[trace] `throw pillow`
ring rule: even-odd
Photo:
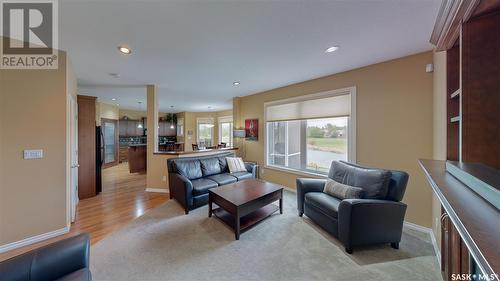
[[[229,169],[230,173],[242,172],[246,172],[247,171],[245,167],[245,165],[241,157],[226,157],[226,159]]]
[[[363,189],[358,187],[355,187],[347,185],[337,182],[333,180],[328,180],[325,184],[323,192],[328,194],[341,200],[346,199],[356,199],[361,198],[362,193]]]

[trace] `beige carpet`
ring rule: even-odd
[[[353,256],[346,254],[342,245],[307,219],[298,217],[296,210],[296,199],[294,193],[286,191],[284,197],[285,207],[283,215],[275,214],[241,235],[240,240],[235,242],[233,232],[215,217],[207,218],[207,206],[194,210],[187,216],[177,202],[171,201],[147,213],[120,231],[106,238],[91,248],[91,268],[94,280],[441,280],[438,266],[429,237],[425,234],[405,229],[399,251],[385,245],[359,249],[355,248]]]

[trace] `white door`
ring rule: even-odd
[[[71,153],[71,165],[70,184],[71,192],[70,190],[71,214],[71,222],[75,222],[76,211],[76,207],[78,203],[78,166],[79,168],[78,159],[78,110],[77,103],[74,97],[71,97],[70,116],[70,125],[71,135],[70,139]]]

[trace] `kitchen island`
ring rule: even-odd
[[[145,173],[147,169],[147,144],[130,144],[128,147],[128,156],[129,172],[132,173]]]
[[[128,153],[129,173],[143,173],[147,171],[147,144],[139,144],[128,144]],[[187,153],[183,151],[184,146],[184,142],[170,142],[168,143],[160,143],[159,146],[160,153],[177,154],[182,153],[180,154]]]

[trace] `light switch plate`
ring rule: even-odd
[[[35,150],[24,150],[23,157],[24,155],[24,159],[39,159],[43,158],[43,150],[41,149],[37,149]]]

